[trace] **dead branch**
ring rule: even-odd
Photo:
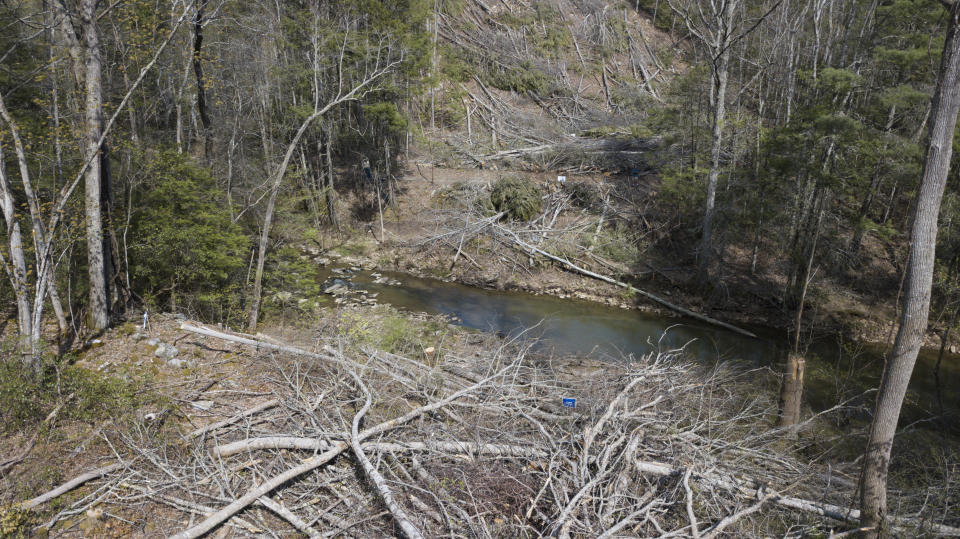
[[[829,519],[851,524],[856,515],[841,515],[853,492],[839,488],[815,465],[804,463],[782,444],[800,443],[758,420],[776,408],[771,398],[740,398],[742,385],[755,383],[755,373],[723,369],[700,375],[681,360],[682,350],[663,351],[595,370],[579,371],[576,362],[524,358],[524,349],[506,343],[465,358],[449,352],[429,363],[345,341],[317,346],[318,354],[274,341],[209,330],[209,336],[260,348],[242,371],[247,377],[255,371],[260,390],[244,397],[278,402],[249,421],[265,403],[219,403],[237,410],[213,436],[193,436],[193,451],[162,452],[151,433],[123,438],[132,467],[128,477],[103,484],[83,502],[121,505],[163,503],[202,517],[176,537],[195,537],[225,524],[246,528],[237,518],[249,518],[263,533],[279,535],[290,526],[310,536],[330,537],[350,528],[353,536],[387,536],[407,520],[409,536],[622,536],[692,536],[689,503],[702,538],[750,535],[763,520],[796,521],[798,511],[813,534],[830,529]],[[918,531],[929,518],[898,518],[905,531]],[[560,395],[579,398],[575,409],[560,408]],[[133,495],[122,486],[133,481],[150,488]],[[362,383],[350,383],[345,368],[362,376]],[[928,526],[929,533],[950,532],[953,528]],[[169,528],[182,525],[174,516],[167,521]]]
[[[230,425],[250,416],[271,408],[275,407],[279,404],[278,400],[274,399],[262,403],[252,408],[246,410],[236,415],[221,421],[197,429],[188,434],[188,438],[195,438],[207,433],[211,432]]]
[[[351,432],[350,443],[354,453],[361,465],[367,478],[375,487],[380,497],[391,513],[395,521],[408,539],[422,539],[423,535],[411,521],[404,510],[394,499],[393,495],[384,478],[366,456],[360,442],[359,433],[359,425],[360,421],[372,405],[372,397],[366,386],[361,379],[355,372],[351,371],[351,375],[364,394],[365,402],[362,408],[353,418]]]
[[[203,535],[268,493],[287,482],[324,465],[343,453],[350,445],[344,442],[334,442],[330,449],[319,455],[308,458],[299,465],[263,483],[201,522],[175,535],[170,539],[195,539]],[[381,423],[358,434],[356,438],[361,441],[404,424],[416,418],[439,409],[487,384],[503,372],[499,372],[442,400],[418,407],[404,415]]]
[[[108,475],[111,473],[124,467],[125,463],[116,463],[111,465],[92,470],[78,476],[50,491],[27,501],[21,503],[20,506],[25,509],[33,509],[45,503],[77,488],[82,485],[88,482]]]
[[[321,537],[321,533],[283,506],[273,500],[268,496],[264,496],[256,501],[263,505],[288,522],[299,531],[311,538]]]
[[[756,488],[751,485],[760,483],[755,480],[740,480],[723,478],[715,474],[703,474],[695,477],[703,483],[726,490],[735,494],[765,501],[770,500],[777,505],[851,524],[858,524],[860,517],[858,510],[820,502],[782,495],[772,491],[764,493],[762,488]],[[643,473],[664,477],[675,475],[687,475],[691,471],[675,469],[662,463],[636,461],[635,465],[637,470]],[[941,536],[960,537],[960,528],[935,524],[928,526],[930,530]],[[890,520],[902,528],[909,529],[918,523],[913,519],[895,516],[889,516]]]

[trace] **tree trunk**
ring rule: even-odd
[[[938,357],[934,369],[934,375],[935,385],[939,414],[942,418],[944,415],[944,408],[942,394],[942,388],[940,372],[943,358],[947,349],[950,334],[956,323],[957,319],[960,314],[960,303],[954,310],[954,311],[941,336],[941,345],[939,349]]]
[[[867,537],[879,537],[887,532],[886,487],[891,451],[901,408],[927,325],[933,276],[938,217],[952,155],[952,143],[960,102],[960,3],[955,1],[949,6],[949,25],[940,67],[940,77],[932,102],[931,122],[921,182],[916,201],[915,216],[911,231],[911,251],[907,268],[903,306],[898,333],[892,351],[886,363],[877,398],[875,412],[866,449],[861,481],[861,525],[871,530],[863,534]]]
[[[80,7],[80,21],[83,29],[85,61],[84,81],[86,98],[85,105],[85,157],[90,163],[85,175],[85,210],[89,289],[88,324],[95,332],[105,329],[109,323],[103,227],[101,209],[101,190],[102,172],[99,141],[103,130],[101,71],[101,54],[96,12],[97,0],[82,0]]]
[[[250,331],[255,330],[258,321],[262,290],[262,279],[269,233],[275,208],[276,201],[280,186],[292,156],[304,133],[311,123],[323,113],[318,110],[304,120],[290,144],[282,162],[275,173],[258,245],[258,255],[251,301],[251,307],[248,325]]]
[[[867,230],[865,223],[869,215],[871,207],[878,191],[880,184],[881,176],[878,170],[875,170],[868,193],[861,206],[857,216],[855,233],[851,241],[851,244],[849,249],[851,257],[856,257],[860,249]],[[877,168],[879,169],[879,158]]]
[[[327,209],[329,217],[331,223],[338,232],[341,231],[336,209],[337,203],[337,194],[335,190],[332,157],[332,145],[333,141],[331,132],[326,129],[326,140],[325,149],[327,172],[326,170],[327,184],[325,188]]]
[[[0,250],[0,258],[11,282],[17,306],[17,315],[20,340],[19,347],[25,366],[39,373],[39,362],[33,349],[31,339],[33,333],[31,304],[20,224],[16,215],[14,197],[6,173],[2,153],[0,153],[0,205],[6,224],[10,260],[8,263]]]
[[[737,1],[731,0],[725,3],[722,17],[718,22],[722,29],[718,31],[718,35],[714,50],[718,55],[713,59],[714,65],[712,88],[713,106],[713,125],[710,169],[708,175],[707,190],[703,221],[702,225],[703,229],[699,255],[698,281],[702,287],[709,283],[713,247],[712,230],[715,213],[715,197],[720,171],[720,157],[722,148],[728,74],[732,27]]]
[[[812,267],[823,219],[826,211],[826,195],[822,193],[819,197],[819,210],[813,238],[808,252],[799,292],[797,310],[795,319],[794,336],[792,351],[788,355],[781,389],[779,426],[784,427],[796,425],[800,421],[802,405],[802,398],[804,386],[805,359],[800,353],[800,338],[802,327],[802,321],[805,299],[808,289]]]
[[[41,324],[44,297],[43,290],[48,294],[57,319],[60,331],[65,334],[69,329],[53,275],[54,269],[49,258],[48,239],[41,217],[41,208],[33,188],[25,149],[17,125],[7,109],[2,97],[0,97],[0,116],[6,122],[14,143],[24,195],[26,197],[31,219],[31,230],[34,243],[35,260],[38,282],[37,294],[34,298],[33,316],[33,343],[39,342],[38,328]],[[9,183],[4,186],[5,191],[11,192]],[[16,263],[16,257],[11,251],[11,256]],[[4,182],[9,182],[4,172]]]
[[[106,296],[108,300],[108,312],[123,313],[128,303],[129,292],[125,287],[121,272],[122,267],[119,256],[120,252],[116,232],[114,220],[115,197],[113,187],[113,178],[110,165],[110,148],[104,143],[101,152],[101,206],[104,231],[103,249],[105,265]]]
[[[211,148],[212,141],[211,136],[211,121],[208,113],[206,104],[205,85],[201,60],[201,55],[203,36],[203,31],[204,13],[208,0],[199,0],[196,5],[196,14],[193,23],[193,33],[194,37],[193,46],[193,67],[195,74],[197,89],[197,99],[196,97],[197,108],[203,129],[204,149],[204,158],[208,158]]]
[[[795,425],[800,422],[805,369],[805,357],[793,351],[788,354],[780,395],[779,427],[787,427]]]

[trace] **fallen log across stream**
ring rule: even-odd
[[[686,316],[753,338],[757,338],[756,334],[728,323],[710,317],[685,308],[668,301],[663,298],[629,284],[601,274],[591,271],[577,265],[570,261],[543,250],[524,241],[513,231],[508,228],[494,224],[497,229],[509,235],[515,244],[530,254],[540,254],[580,274],[619,286]]]

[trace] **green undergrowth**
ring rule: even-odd
[[[542,192],[537,184],[517,177],[505,177],[498,180],[494,185],[490,195],[490,200],[495,210],[499,212],[505,212],[508,219],[523,221],[529,221],[539,215],[543,205]]]
[[[30,510],[19,508],[14,504],[8,507],[0,506],[0,537],[7,539],[17,539],[33,537],[32,528],[39,523],[38,515]]]
[[[380,305],[371,310],[357,311],[345,311],[340,314],[338,334],[344,337],[347,345],[359,349],[372,348],[426,362],[432,364],[442,358],[445,350],[444,343],[454,336],[455,330],[449,327],[446,322],[440,319],[420,320],[399,312],[388,306]],[[427,351],[433,347],[433,352]]]
[[[45,356],[43,371],[38,375],[23,366],[13,343],[7,342],[0,344],[0,424],[0,433],[5,434],[39,428],[45,425],[45,418],[59,406],[57,421],[73,420],[90,423],[127,416],[136,409],[156,399],[151,392],[142,390],[149,384],[149,375],[144,372],[127,371],[116,374],[98,372],[73,364],[76,357],[70,354],[57,358]]]

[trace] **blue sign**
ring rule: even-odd
[[[577,402],[576,398],[562,398],[562,403],[563,407],[575,408],[576,406],[576,402]]]

